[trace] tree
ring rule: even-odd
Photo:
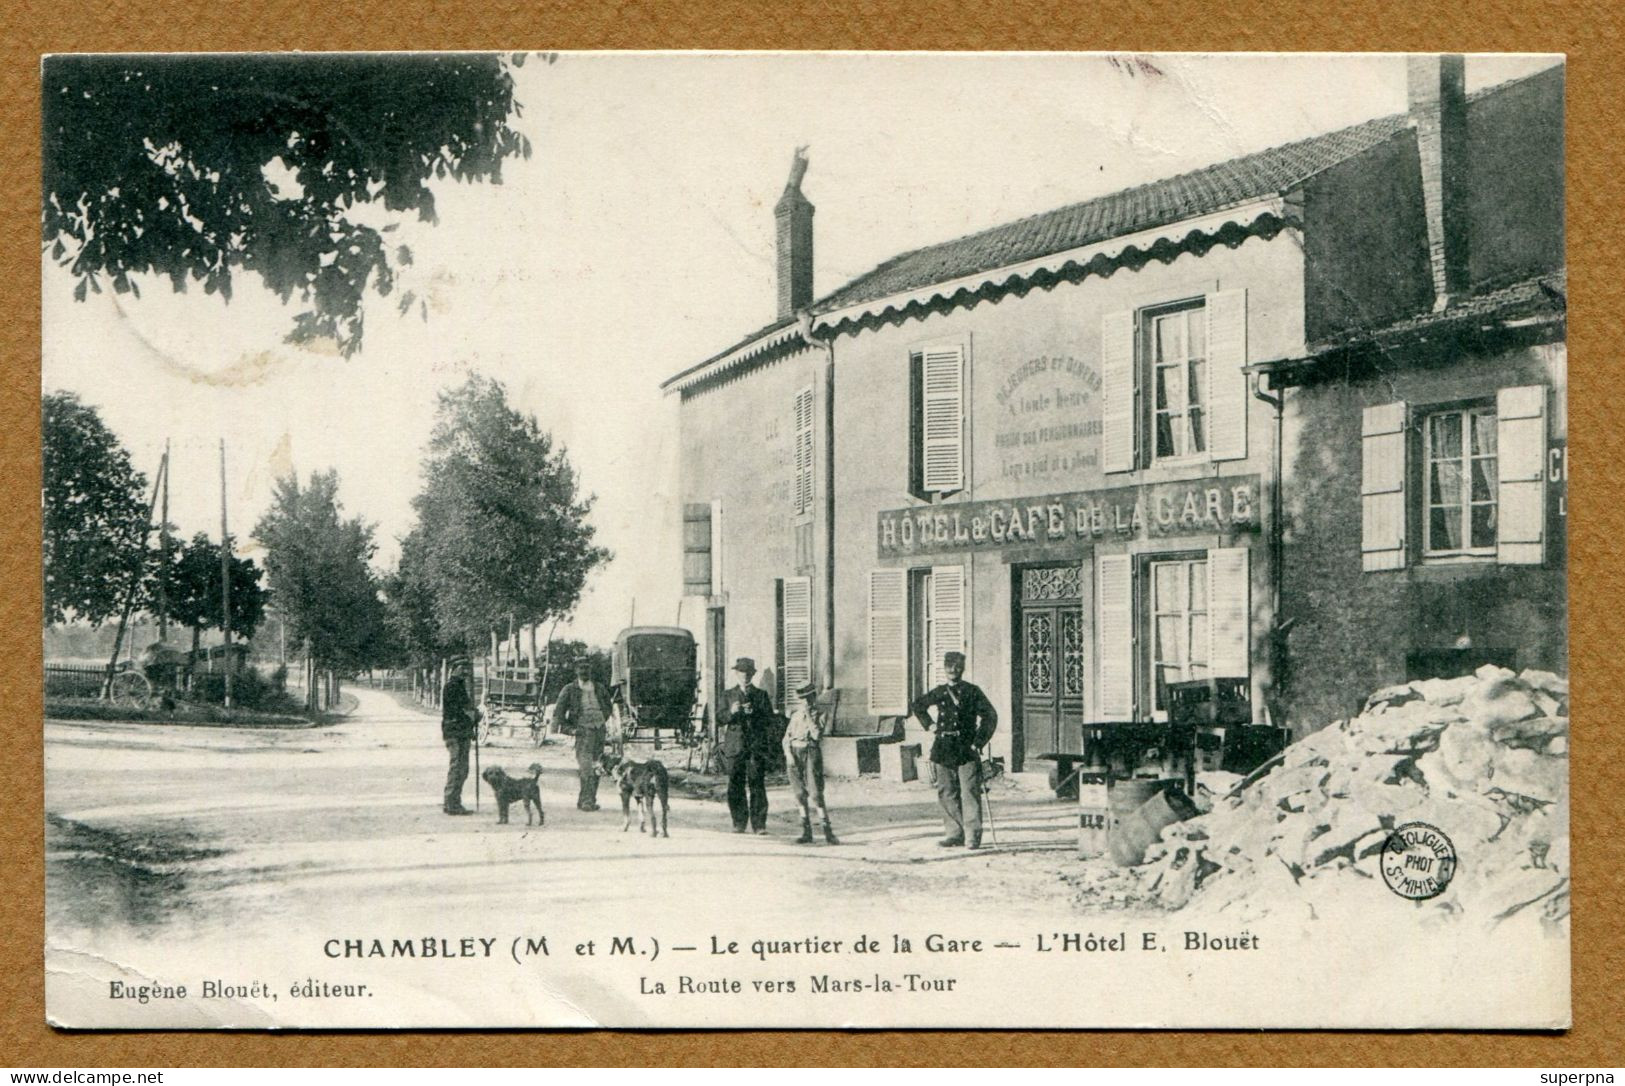
[[[138,293],[137,275],[165,276],[177,292],[193,281],[230,299],[237,272],[254,272],[279,298],[309,306],[294,317],[291,343],[330,337],[347,357],[362,344],[362,303],[367,290],[391,294],[397,267],[411,262],[407,248],[387,246],[378,210],[436,220],[431,178],[500,182],[504,159],[530,153],[529,141],[508,124],[519,113],[508,63],[518,67],[524,58],[465,54],[368,56],[335,54],[290,56],[52,56],[43,70],[43,245],[76,279],[77,300],[107,280],[118,293]]]
[[[440,394],[437,418],[424,463],[425,487],[414,501],[423,541],[422,564],[433,593],[435,619],[442,630],[473,645],[482,644],[488,630],[505,625],[510,614],[517,625],[540,623],[569,612],[580,598],[588,572],[609,559],[609,551],[592,543],[594,529],[587,519],[594,499],[578,495],[576,476],[563,449],[557,450],[534,418],[511,409],[503,384],[474,374],[462,387]]]
[[[312,660],[320,669],[347,670],[369,667],[384,646],[384,609],[376,580],[368,564],[375,551],[372,527],[360,518],[341,519],[337,472],[314,473],[304,488],[294,474],[277,481],[269,510],[260,519],[253,534],[265,548],[270,587],[292,637],[308,643]]]
[[[192,651],[197,652],[203,629],[222,629],[221,548],[204,533],[197,533],[189,543],[172,542],[167,564],[160,559],[145,592],[149,611],[157,599],[157,577],[166,576],[165,595],[169,618],[192,629]],[[245,640],[251,637],[264,618],[269,593],[262,583],[262,571],[252,559],[231,555],[231,629],[233,634]]]
[[[143,497],[147,479],[133,467],[129,455],[95,410],[69,393],[51,393],[44,396],[42,420],[44,620],[47,625],[67,620],[69,613],[96,626],[118,611],[142,566],[150,514],[149,504]]]
[[[383,587],[387,625],[393,640],[407,661],[422,665],[457,648],[459,644],[447,637],[435,616],[433,585],[429,578],[425,556],[426,540],[421,527],[416,527],[401,540],[401,553],[396,569],[384,578]]]

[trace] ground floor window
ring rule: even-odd
[[[872,570],[869,582],[869,711],[876,716],[903,715],[911,699],[945,680],[941,659],[947,651],[966,651],[969,613],[966,569],[961,565]]]
[[[1157,713],[1166,711],[1163,688],[1166,684],[1208,678],[1209,639],[1208,562],[1205,553],[1198,557],[1150,561],[1147,568],[1149,588],[1148,617],[1150,657],[1147,673],[1150,683],[1146,700]]]

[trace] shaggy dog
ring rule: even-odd
[[[623,832],[630,828],[630,807],[634,796],[638,804],[640,834],[646,830],[652,835],[656,835],[655,802],[659,802],[658,836],[668,837],[667,820],[669,809],[667,770],[661,762],[653,759],[641,763],[628,760],[618,755],[607,753],[601,757],[601,773],[612,777],[618,783],[623,810]]]
[[[527,820],[527,826],[531,825],[531,809],[533,805],[536,812],[536,825],[541,826],[545,819],[539,792],[539,777],[543,768],[538,764],[531,764],[529,768],[530,777],[511,777],[500,768],[494,766],[484,770],[481,776],[492,788],[498,807],[498,824],[509,823],[509,807],[516,802],[523,802]]]

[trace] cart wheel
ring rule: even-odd
[[[149,708],[153,701],[153,689],[149,680],[141,672],[125,671],[113,676],[110,686],[110,700],[120,707],[144,709]]]

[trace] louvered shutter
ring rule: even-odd
[[[1246,290],[1234,290],[1208,294],[1205,300],[1208,387],[1207,391],[1207,441],[1211,460],[1245,459],[1247,453],[1248,378],[1243,369],[1247,363],[1246,322]]]
[[[907,571],[899,569],[871,570],[869,577],[869,650],[868,661],[869,713],[876,715],[901,715],[907,712]]]
[[[684,504],[683,545],[683,591],[685,596],[711,596],[712,576],[712,539],[711,506],[704,503]]]
[[[1497,561],[1502,564],[1543,564],[1545,557],[1546,478],[1547,434],[1546,417],[1547,387],[1538,385],[1503,388],[1497,393],[1497,454],[1498,460]]]
[[[1132,310],[1107,314],[1102,320],[1102,467],[1105,472],[1131,471],[1136,467],[1135,352],[1135,324]]]
[[[1101,717],[1108,720],[1130,720],[1134,712],[1134,639],[1132,557],[1125,555],[1097,555],[1096,624],[1100,662],[1099,700]]]
[[[1366,407],[1362,414],[1362,466],[1361,487],[1362,541],[1362,568],[1366,571],[1401,569],[1406,565],[1406,426],[1408,411],[1404,401]]]
[[[932,624],[932,658],[929,662],[930,685],[935,686],[947,681],[943,666],[943,655],[950,651],[966,652],[966,587],[964,569],[960,566],[939,566],[932,569],[930,581]]]
[[[1250,673],[1251,612],[1250,607],[1249,551],[1245,548],[1220,548],[1207,551],[1207,568],[1209,636],[1208,663],[1209,674],[1214,677],[1247,677]]]
[[[786,703],[793,707],[801,703],[795,691],[809,680],[812,674],[812,643],[811,622],[812,616],[811,579],[807,577],[789,577],[782,581],[781,632],[783,648],[783,685]]]
[[[794,404],[794,457],[793,506],[795,513],[806,512],[811,506],[813,498],[814,431],[813,424],[813,389],[809,387],[797,393]]]
[[[945,493],[964,489],[964,361],[962,347],[954,346],[928,349],[922,352],[922,469],[923,489],[928,492]]]

